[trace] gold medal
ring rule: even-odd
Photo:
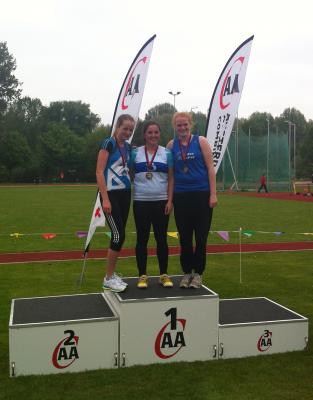
[[[154,170],[153,163],[153,162],[158,150],[158,145],[156,148],[152,156],[151,160],[149,160],[149,157],[146,145],[144,148],[145,152],[146,162],[147,168],[146,179],[151,180],[153,176],[152,172],[149,172]]]

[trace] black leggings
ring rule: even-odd
[[[183,193],[178,193],[174,194],[174,213],[176,224],[178,230],[181,249],[180,261],[184,274],[191,274],[193,271],[201,275],[205,269],[206,261],[206,245],[212,218],[213,210],[209,205],[209,192],[187,192]],[[193,249],[193,234],[195,234],[195,249]]]
[[[168,227],[169,216],[165,214],[165,207],[167,200],[162,201],[134,201],[133,204],[134,217],[137,233],[136,254],[136,258],[139,275],[146,275],[147,265],[147,245],[149,238],[151,225],[153,226],[154,236],[157,243],[157,255],[159,266],[160,274],[164,274],[167,273],[168,261],[167,229]]]
[[[131,199],[131,190],[114,190],[112,191],[108,191],[108,196],[111,203],[112,208],[111,215],[105,213],[106,220],[109,226],[111,231],[111,235],[110,248],[115,251],[120,251],[125,240],[125,230],[128,217]]]

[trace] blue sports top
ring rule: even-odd
[[[133,197],[135,201],[151,201],[168,200],[168,169],[173,167],[172,155],[170,151],[162,146],[159,146],[152,164],[151,179],[147,179],[146,174],[148,171],[145,153],[145,146],[140,147],[132,150],[131,155],[131,167],[135,173],[134,184],[134,195]],[[148,154],[149,160],[151,162],[151,154]]]
[[[174,162],[174,193],[201,191],[209,191],[210,189],[209,185],[208,172],[202,153],[199,141],[199,136],[193,135],[189,144],[185,162],[183,161],[178,138],[173,139],[172,153]],[[182,149],[183,153],[186,152],[186,146],[182,145]],[[188,168],[188,172],[184,172],[184,167]]]
[[[110,137],[103,140],[100,148],[109,152],[108,162],[104,171],[104,176],[108,192],[112,190],[127,189],[131,189],[131,184],[129,174],[130,152],[130,147],[129,143],[125,142],[123,147],[121,147],[121,151],[126,160],[126,164],[124,168],[121,154],[114,137]]]

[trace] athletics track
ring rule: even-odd
[[[233,191],[231,192],[227,192],[227,194],[244,196],[253,197],[265,198],[277,200],[289,200],[296,201],[309,202],[313,203],[313,194],[308,195],[300,194],[296,194],[288,192],[270,192],[266,193],[262,192],[261,193],[255,192],[237,192]]]
[[[79,260],[83,260],[83,254],[81,250],[74,250],[70,251],[59,251],[37,252],[11,253],[0,253],[0,264],[20,263],[41,262]],[[260,252],[289,251],[296,251],[313,250],[313,241],[307,241],[303,242],[286,242],[266,243],[244,244],[241,245],[241,253]],[[210,254],[235,253],[239,253],[240,249],[239,244],[216,244],[207,246],[207,253]],[[106,257],[107,250],[91,250],[88,254],[88,259],[102,259]],[[126,248],[121,250],[121,257],[131,257],[135,256],[135,250],[132,248]],[[180,255],[180,246],[171,246],[169,249],[169,255]],[[147,253],[151,256],[156,256],[156,248],[149,248]]]

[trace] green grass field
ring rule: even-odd
[[[9,252],[83,249],[85,240],[76,237],[76,231],[87,231],[88,229],[96,195],[96,188],[92,186],[30,186],[21,187],[0,187],[0,252]],[[219,195],[219,206],[215,209],[211,230],[216,231],[221,230],[238,231],[241,226],[243,230],[274,232],[285,232],[281,235],[256,233],[249,237],[243,237],[244,242],[300,241],[312,240],[313,236],[300,235],[299,233],[312,232],[313,228],[309,215],[313,215],[313,204],[307,203],[226,195]],[[98,228],[91,245],[92,248],[103,248],[108,246],[109,237],[103,234],[108,228]],[[134,225],[131,211],[128,222],[126,241],[124,247],[133,247],[135,242]],[[209,235],[209,243],[225,243],[217,234]],[[46,240],[41,237],[41,233],[57,233],[56,237],[51,240]],[[238,243],[238,233],[230,233],[230,243]],[[168,231],[177,231],[172,215]],[[178,245],[177,239],[168,238],[169,245]],[[13,233],[20,233],[25,234],[17,238],[9,236]],[[149,245],[154,245],[153,239]]]
[[[53,400],[57,398],[75,400],[90,398],[95,400],[102,399],[168,400],[179,399],[199,400],[203,399],[222,400],[313,399],[313,350],[310,342],[306,351],[240,359],[142,366],[113,370],[103,370],[81,373],[9,378],[8,320],[12,298],[99,292],[104,270],[104,262],[89,259],[86,274],[86,281],[81,289],[77,289],[76,282],[82,266],[81,262],[55,262],[7,265],[0,265],[0,400],[23,399]],[[95,195],[95,187],[48,187],[0,188],[0,230],[1,252],[61,249],[79,249],[83,247],[83,241],[74,236],[77,230],[87,230]],[[209,255],[207,268],[204,277],[204,283],[223,298],[265,296],[309,318],[309,329],[312,336],[313,304],[312,251],[298,252],[256,253],[242,254],[242,283],[239,282],[239,255],[233,254]],[[297,233],[312,231],[312,204],[306,203],[221,195],[214,217],[212,230],[237,230],[240,225],[243,229],[269,231],[285,231],[284,235],[257,234],[243,240],[250,242],[305,240],[311,238]],[[17,239],[8,236],[11,232],[30,233],[50,232],[63,233],[72,232],[72,235],[59,235],[55,239],[47,241],[38,236],[23,236]],[[135,258],[119,259],[118,270],[125,276],[132,276],[136,274]],[[169,273],[174,274],[180,273],[179,257],[170,257]],[[92,246],[98,248],[107,246],[109,240],[103,235],[97,235]],[[157,274],[156,257],[149,258],[149,271],[151,275]],[[132,246],[136,236],[129,233],[126,246]],[[215,235],[209,235],[210,242],[225,243]],[[134,230],[132,216],[126,229],[130,232]],[[231,242],[237,241],[237,235],[231,234]],[[177,245],[176,239],[169,239],[170,244]],[[172,220],[170,230],[177,230]]]

